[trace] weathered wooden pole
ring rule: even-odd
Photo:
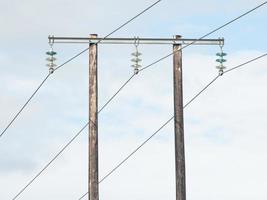
[[[173,68],[174,90],[174,118],[175,140],[175,156],[176,178],[176,200],[186,200],[186,189],[185,168],[185,162],[184,139],[184,135],[183,112],[183,95],[182,72],[182,51],[180,50],[181,46],[181,44],[174,44],[173,47],[174,54],[173,55]],[[181,38],[181,36],[177,35],[176,37],[177,39]]]
[[[90,43],[89,46],[89,185],[88,183],[89,200],[97,200],[99,199],[98,176],[98,98],[97,75],[97,44],[93,43]],[[97,38],[97,34],[91,34],[90,37],[92,37]]]

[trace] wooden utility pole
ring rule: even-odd
[[[180,50],[182,46],[181,44],[174,44],[173,47],[173,68],[174,90],[174,118],[175,140],[175,157],[176,179],[176,200],[186,200],[186,189],[185,168],[185,162],[184,139],[184,134],[183,111],[183,96],[182,73],[182,51]],[[178,35],[177,34],[176,39],[180,39],[182,37]]]
[[[89,200],[99,200],[98,176],[98,98],[97,75],[97,44],[95,43],[90,43],[89,46],[89,185],[88,183]],[[90,37],[93,38],[97,38],[97,34],[91,34]]]

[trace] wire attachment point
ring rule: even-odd
[[[48,64],[46,65],[49,69],[49,73],[52,74],[54,72],[55,68],[57,65],[55,63],[56,60],[55,55],[58,53],[54,51],[53,48],[54,40],[49,40],[50,50],[46,52],[46,55],[50,56],[46,58],[46,61],[48,61]]]
[[[134,56],[135,57],[130,60],[135,64],[131,65],[134,69],[134,73],[135,75],[139,73],[139,68],[141,68],[141,65],[139,63],[143,60],[139,58],[141,57],[140,56],[143,54],[138,51],[139,41],[139,37],[135,37],[135,41],[134,43],[135,49],[136,51],[130,55]]]
[[[228,60],[224,59],[224,56],[227,56],[227,54],[223,52],[223,48],[224,44],[222,43],[220,43],[220,50],[222,50],[218,53],[216,53],[216,57],[217,56],[220,58],[216,59],[216,63],[217,62],[221,65],[215,67],[219,70],[219,74],[221,77],[224,73],[225,68],[226,70],[226,66],[224,66],[224,63]]]

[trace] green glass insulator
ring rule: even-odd
[[[135,52],[130,55],[132,55],[138,57],[136,56],[141,56],[142,54],[143,53]]]
[[[226,59],[220,58],[221,59],[216,59],[216,62],[222,63],[226,62]]]
[[[48,55],[53,56],[57,54],[57,53],[53,51],[49,51],[45,53]]]
[[[216,56],[218,56],[222,57],[227,55],[227,54],[223,52],[221,53],[217,53]]]

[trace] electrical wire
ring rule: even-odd
[[[99,182],[99,184],[105,180],[107,178],[113,173],[122,165],[132,156],[141,148],[161,130],[174,118],[173,116],[168,120],[158,129],[148,138],[143,142],[133,151],[115,167],[108,173],[102,178],[101,179]],[[81,197],[78,199],[80,200],[85,197],[88,193],[88,192]]]
[[[150,140],[159,133],[160,129],[161,130],[174,119],[174,116],[173,116],[169,119],[158,129],[135,149],[124,159],[118,164],[108,173],[99,181],[99,185],[102,182],[118,169],[120,167],[131,157],[139,150]],[[183,107],[185,108],[191,103],[202,93],[213,83],[216,81],[219,76],[215,76],[217,77],[215,78],[208,84],[198,93]],[[80,200],[84,198],[84,197],[88,195],[88,192],[84,194],[77,200]]]
[[[32,179],[17,193],[15,197],[12,198],[12,200],[14,200],[18,198],[34,181],[51,165],[53,161],[57,159],[60,154],[77,138],[80,134],[88,125],[88,123],[85,124],[87,125],[84,125],[82,129],[80,129],[76,135],[54,156],[53,159],[52,159],[45,165],[41,171],[36,174],[38,175],[35,175],[33,179]]]
[[[184,108],[188,106],[190,104],[203,92],[212,84],[221,76],[219,75],[216,76],[216,77],[211,80],[213,81],[211,81],[201,90],[188,102],[184,105]]]
[[[267,56],[267,53],[266,53],[262,54],[262,55],[248,61],[235,67],[229,69],[224,72],[224,74],[232,71],[244,66],[245,65],[260,59],[266,56]]]
[[[184,49],[189,46],[202,39],[221,29],[239,19],[245,16],[263,6],[267,3],[267,1],[266,1],[261,4],[248,11],[241,15],[228,22],[223,25],[204,35],[198,39],[190,43],[185,46],[183,46],[180,50]],[[158,0],[160,1],[157,1],[153,4],[129,20],[113,31],[97,42],[98,43],[105,39],[126,25],[157,4],[162,0]],[[0,139],[2,136],[16,119],[24,109],[29,102],[37,92],[43,84],[44,83],[42,83],[29,99],[24,105],[21,109],[15,116],[8,125],[2,132],[0,136]],[[148,65],[147,66],[140,69],[139,72],[144,70],[156,64],[174,54],[177,51],[173,51],[173,52],[167,55]],[[89,48],[87,48],[82,51],[63,63],[64,64],[59,65],[54,71],[58,70],[60,68],[73,60],[87,51],[88,51]],[[49,76],[48,74],[48,77],[44,79],[44,81],[42,82],[45,82]]]
[[[82,132],[89,124],[90,121],[95,126],[97,125],[92,121],[89,118],[89,120],[74,136],[48,163],[42,168],[40,172],[39,172],[22,188],[16,195],[12,200],[14,200],[16,199],[41,175],[52,163],[54,161],[58,158],[60,154],[62,154],[67,147],[71,145],[71,144]],[[118,168],[125,162],[136,152],[146,143],[166,125],[165,123],[161,128],[156,131],[153,135],[144,142],[133,152],[116,167],[108,173],[105,177],[101,179],[100,183],[106,179],[109,176]],[[135,75],[134,73],[130,78],[125,81],[122,85],[100,109],[98,112],[98,115],[116,96],[130,81]],[[173,117],[167,121],[169,124],[169,120],[172,120]],[[197,96],[201,94],[199,92],[199,94]],[[205,88],[208,87],[207,85]],[[209,86],[211,84],[210,82]],[[187,103],[186,107],[188,105]]]
[[[13,118],[2,132],[1,131],[0,138],[5,134],[5,133],[8,129],[13,123],[21,113],[28,104],[39,90],[43,85],[49,77],[51,74],[49,73],[40,84],[30,97],[17,113]]]
[[[142,143],[124,159],[106,175],[99,181],[99,185],[102,182],[118,169],[120,167],[131,157],[139,150],[150,140],[159,133],[159,131],[163,129],[166,125],[174,119],[174,116],[173,116],[169,119],[156,131]],[[184,109],[189,105],[206,90],[220,77],[224,74],[230,72],[248,64],[266,56],[267,56],[267,53],[252,59],[246,62],[229,69],[230,70],[225,71],[222,75],[218,75],[215,77],[201,90],[189,101],[183,106]],[[84,194],[77,200],[79,200],[83,199],[87,194],[88,196],[88,192]]]
[[[102,107],[98,112],[99,113],[113,100],[124,87],[129,83],[136,74],[134,74],[131,76],[130,77],[116,92],[115,94],[114,92],[114,94]]]
[[[22,188],[12,200],[16,199],[43,173],[52,163],[54,161],[58,158],[60,154],[62,154],[67,147],[79,136],[84,129],[88,126],[89,122],[87,122],[75,135],[49,162],[44,166],[40,172],[38,172],[36,176],[27,183],[25,187]],[[122,161],[106,175],[101,179],[99,183],[101,183],[113,173],[122,165],[142,147],[150,140],[161,130],[175,117],[173,116],[168,120],[155,132],[131,153]],[[184,105],[184,109],[185,108],[190,104],[202,93],[220,77],[220,75],[218,75],[211,81],[199,92],[187,103]],[[230,72],[248,64],[266,56],[267,56],[267,53],[252,59],[246,62],[229,69],[229,70],[225,71],[224,74]],[[123,88],[132,78],[134,76],[131,76],[119,89],[109,100],[106,102],[111,102],[111,98],[112,100]],[[98,112],[99,113],[109,104],[105,103]],[[85,193],[79,200],[86,196],[89,193]]]
[[[22,107],[19,111],[8,124],[5,129],[1,132],[0,137],[1,138],[18,117],[28,104],[35,95],[47,80],[51,74],[50,72],[41,83],[30,97]],[[143,10],[139,13],[130,19],[108,34],[103,38],[96,43],[96,44],[100,43],[103,39],[105,39],[119,30],[134,20],[138,17],[143,14],[156,5],[163,0],[159,0],[154,3],[150,5],[150,6]],[[84,53],[88,51],[89,47],[88,47],[74,56],[69,59],[60,65],[56,68],[55,68],[54,72],[60,68],[73,60]]]
[[[267,3],[267,1],[266,1],[261,4],[253,8],[237,17],[230,21],[220,26],[206,34],[192,42],[184,46],[177,50],[176,50],[169,54],[157,60],[150,64],[145,67],[141,68],[139,71],[145,70],[146,69],[164,60],[172,55],[176,52],[180,50],[184,49],[202,39],[203,39],[208,36],[229,25],[243,17],[258,9],[263,6]]]
[[[14,200],[16,199],[41,175],[52,163],[54,161],[59,157],[59,155],[63,153],[67,147],[71,145],[71,144],[82,132],[89,124],[90,121],[96,128],[97,126],[93,121],[89,119],[89,120],[71,139],[47,164],[26,184],[16,195],[12,200]],[[133,74],[130,78],[125,81],[122,85],[110,98],[100,109],[98,112],[98,114],[112,101],[115,97],[127,84],[134,76],[136,74]]]
[[[130,19],[120,26],[113,31],[108,34],[104,37],[96,42],[95,44],[101,43],[100,42],[116,32],[134,20],[138,17],[143,14],[150,9],[156,5],[163,0],[159,0],[157,1],[135,16]],[[82,54],[89,50],[89,47],[88,47],[76,55],[71,58],[61,65],[55,68],[55,70],[59,69],[60,68],[64,65],[68,63]]]
[[[228,25],[246,15],[259,8],[267,3],[267,1],[252,9],[236,18],[225,24],[221,26],[207,34],[203,36],[194,42],[191,43],[187,45],[180,49],[178,50],[181,50],[193,44],[197,41],[215,32]],[[176,52],[175,51],[170,54],[160,59],[145,67],[139,70],[142,71],[155,64],[172,55]],[[127,85],[134,76],[133,74],[123,85],[111,98],[111,100],[109,100],[109,102]],[[34,180],[39,176],[41,175],[41,174],[48,166],[40,173],[40,174],[27,184],[27,186],[22,189],[19,194],[15,196],[16,197],[11,200],[15,200],[27,187],[31,185]],[[67,147],[68,146],[73,142],[76,137],[74,137],[64,148],[56,157],[55,159],[53,159],[49,165],[63,152]],[[204,89],[200,92],[197,95],[194,99],[207,89],[208,87],[218,79],[218,77],[214,79],[213,78],[212,83],[211,83]],[[105,179],[115,171],[114,169]],[[236,67],[236,68],[244,65],[246,64],[244,63],[239,66]],[[66,64],[72,60],[70,59],[69,61],[64,64]],[[248,63],[253,62],[251,61],[245,62]],[[167,125],[166,123],[160,130],[165,126]],[[187,102],[186,106],[190,105]],[[105,107],[109,104],[105,104],[104,107]],[[99,110],[101,111],[104,109],[102,108]],[[87,50],[84,50],[84,52],[87,51],[88,49],[87,47]],[[88,122],[85,127],[90,123]],[[125,161],[128,160],[131,156],[130,157],[125,160]],[[79,56],[80,54],[75,57],[75,58]],[[254,59],[253,61],[258,60],[256,59]],[[154,136],[152,136],[148,141],[153,137]],[[192,101],[190,103],[194,101],[192,99]],[[121,166],[123,163],[119,165]],[[60,67],[64,66],[62,65],[63,66],[58,66]],[[156,135],[155,133],[154,137]],[[257,58],[259,59],[260,57]],[[139,150],[141,147],[138,149]],[[119,166],[116,168],[117,169]]]

